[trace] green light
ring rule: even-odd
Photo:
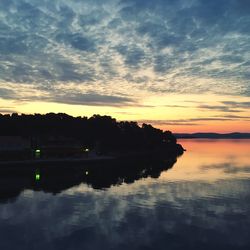
[[[88,175],[88,171],[86,171],[86,175]]]
[[[41,151],[42,150],[38,149],[34,151],[37,153],[40,153]]]
[[[41,177],[40,174],[36,174],[35,177],[36,181],[39,181]]]

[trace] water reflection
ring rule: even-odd
[[[102,189],[109,188],[113,185],[117,186],[126,183],[132,183],[140,179],[149,177],[154,178],[158,178],[162,171],[172,168],[177,158],[170,158],[166,160],[158,159],[128,159],[121,161],[115,161],[113,160],[87,164],[75,163],[72,165],[66,164],[42,166],[34,168],[34,166],[20,166],[2,167],[0,170],[0,185],[2,191],[0,195],[0,202],[4,202],[19,195],[23,190],[28,189],[39,191],[50,192],[55,194],[71,188],[82,183],[85,183],[95,189]]]
[[[81,179],[76,179],[79,174],[68,176],[71,181],[66,182],[66,172],[64,177],[58,177],[66,170],[54,171],[53,185],[44,185],[49,174],[40,169],[40,181],[35,180],[35,172],[28,178],[24,175],[19,180],[18,176],[12,183],[20,181],[20,185],[24,190],[11,202],[0,203],[0,249],[44,249],[51,250],[64,249],[68,250],[73,249],[164,249],[249,249],[250,245],[250,178],[248,170],[250,159],[249,149],[250,141],[238,142],[240,141],[225,141],[215,142],[218,146],[215,150],[214,141],[184,141],[183,144],[188,151],[174,164],[175,159],[171,162],[157,165],[159,169],[154,173],[150,172],[151,162],[130,165],[139,169],[128,176],[122,172],[118,174],[113,172],[116,165],[110,167],[111,178],[102,184],[91,181],[91,169],[81,169]],[[102,170],[97,176],[100,180],[106,170]],[[149,170],[144,170],[146,164]],[[27,187],[28,179],[31,183]],[[145,171],[149,171],[146,176]]]
[[[242,178],[250,178],[250,140],[220,140],[195,139],[191,140],[182,140],[181,143],[188,151],[184,156],[180,158],[175,166],[174,170],[162,174],[161,178],[171,181],[197,181],[214,182],[220,180]]]

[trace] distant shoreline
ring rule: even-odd
[[[234,133],[228,133],[224,134],[216,133],[176,133],[173,135],[175,135],[177,139],[250,139],[250,133],[240,133],[236,132]]]

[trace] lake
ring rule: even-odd
[[[176,159],[171,159],[161,162],[143,162],[145,169],[142,165],[128,166],[128,171],[124,168],[119,169],[118,163],[110,168],[104,165],[80,169],[76,168],[69,173],[58,167],[51,172],[34,167],[34,171],[3,173],[0,179],[0,249],[65,250],[92,249],[146,249],[250,249],[250,140],[212,140],[192,139],[179,141],[187,150],[183,155]]]

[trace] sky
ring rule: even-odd
[[[124,120],[150,123],[159,128],[176,132],[250,132],[250,0],[244,0],[37,0],[0,0],[0,113],[4,114],[16,112],[30,114],[36,113],[63,112],[75,116],[90,116],[94,114],[109,115],[119,120]]]

